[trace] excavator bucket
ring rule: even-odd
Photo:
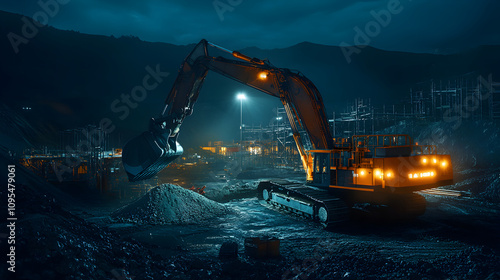
[[[147,131],[134,138],[125,144],[122,155],[122,161],[130,182],[145,180],[153,177],[164,168],[183,153],[183,149],[179,143],[173,138],[168,138],[166,139],[150,131]]]

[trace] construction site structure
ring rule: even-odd
[[[122,149],[109,147],[109,137],[102,129],[96,126],[89,125],[82,128],[70,129],[60,132],[58,147],[54,148],[31,149],[25,150],[20,160],[21,164],[45,180],[70,192],[77,192],[95,190],[105,194],[122,198],[131,198],[136,197],[148,191],[151,184],[156,185],[157,177],[145,181],[132,184],[126,188],[122,188],[123,184],[129,184],[121,162]]]
[[[470,120],[481,120],[496,121],[500,120],[500,83],[494,82],[491,75],[486,77],[472,73],[464,75],[455,79],[423,82],[416,85],[409,90],[409,94],[397,104],[374,105],[370,99],[357,98],[341,112],[333,112],[333,117],[329,121],[333,137],[348,137],[358,134],[373,134],[378,131],[407,120],[442,121],[448,122]]]

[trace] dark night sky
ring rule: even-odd
[[[133,35],[147,41],[157,41],[183,45],[198,42],[202,37],[232,49],[254,46],[262,48],[278,48],[287,47],[305,41],[327,45],[354,44],[355,27],[362,29],[374,19],[372,12],[387,11],[388,2],[400,2],[399,13],[392,14],[390,21],[370,38],[369,45],[383,49],[415,52],[448,53],[487,44],[500,44],[500,32],[498,28],[498,13],[500,6],[500,1],[492,0],[378,0],[353,1],[326,0],[308,1],[284,0],[204,0],[171,1],[161,0],[58,0],[69,3],[60,6],[59,11],[49,19],[48,24],[60,29],[79,31],[83,33],[120,36],[125,35]],[[42,9],[36,0],[0,1],[0,10],[18,13],[31,16]],[[224,12],[218,12],[213,3],[219,3],[220,10],[229,9]],[[57,0],[41,0],[49,2]]]

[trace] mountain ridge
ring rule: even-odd
[[[189,54],[194,44],[180,46],[161,42],[147,42],[133,36],[115,37],[60,30],[49,26],[38,29],[38,34],[20,47],[18,55],[14,53],[7,37],[8,32],[20,32],[23,23],[19,15],[0,11],[0,58],[3,62],[0,66],[0,91],[4,97],[2,102],[25,116],[33,125],[54,134],[60,130],[98,123],[104,118],[109,118],[117,128],[112,137],[120,145],[126,139],[146,129],[149,118],[154,117],[161,111],[163,102],[171,88],[182,60]],[[339,47],[303,42],[287,48],[277,49],[244,48],[240,51],[250,56],[269,59],[276,67],[298,69],[313,81],[322,94],[328,112],[339,109],[356,97],[370,98],[376,103],[384,104],[401,100],[412,85],[432,79],[448,79],[472,72],[482,75],[492,74],[497,78],[500,59],[500,46],[481,46],[465,52],[449,55],[385,51],[368,46],[361,49],[361,53],[352,55],[352,62],[348,63]],[[237,139],[239,123],[239,108],[234,99],[235,93],[244,90],[251,97],[244,107],[245,124],[266,124],[273,115],[272,109],[281,105],[279,101],[223,77],[210,73],[204,85],[194,113],[183,125],[179,140],[187,146],[201,145],[209,141]],[[155,89],[147,92],[147,99],[138,103],[137,108],[130,108],[130,114],[124,119],[111,106],[117,101],[122,104],[123,95],[130,95],[132,90],[148,75],[147,67],[169,73]],[[31,113],[21,111],[24,106],[32,107]]]

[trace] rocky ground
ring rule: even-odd
[[[500,279],[500,248],[498,244],[500,208],[498,204],[485,198],[485,193],[495,181],[492,171],[483,171],[490,175],[489,179],[472,179],[478,177],[473,172],[464,174],[463,182],[449,188],[466,189],[472,192],[472,197],[448,197],[425,195],[429,203],[428,212],[418,220],[402,223],[380,223],[365,221],[351,221],[327,232],[317,224],[277,212],[262,205],[254,198],[256,181],[232,179],[223,184],[220,192],[213,196],[226,203],[221,204],[179,187],[168,185],[157,187],[143,197],[118,210],[114,208],[85,208],[78,205],[61,207],[60,198],[55,198],[41,185],[20,184],[16,190],[20,211],[17,232],[17,261],[15,278],[2,267],[2,279],[496,279]],[[245,236],[275,236],[281,240],[281,258],[268,260],[253,259],[245,254],[242,243]],[[218,259],[218,250],[225,241],[235,241],[239,246],[239,257],[235,259]],[[471,191],[488,181],[483,191]],[[153,219],[155,214],[173,219]],[[207,187],[207,196],[210,196],[212,187]],[[207,211],[207,207],[218,210],[214,212]],[[186,216],[182,209],[191,213]]]
[[[274,170],[253,168],[244,173],[221,178],[220,171],[225,169],[224,165],[200,165],[167,171],[161,185],[134,201],[108,201],[97,196],[91,201],[69,194],[46,183],[18,165],[16,172],[16,274],[8,273],[6,261],[0,264],[0,279],[266,279],[500,279],[500,170],[497,164],[486,163],[479,155],[488,149],[488,157],[499,153],[485,147],[474,147],[470,155],[456,158],[455,184],[443,188],[460,192],[464,196],[448,196],[424,194],[428,204],[426,214],[413,221],[399,222],[352,220],[328,230],[310,221],[278,212],[262,204],[255,198],[258,179],[286,178],[292,180],[303,180],[303,174],[288,170]],[[261,237],[266,236],[279,237],[281,257],[273,259],[254,259],[246,254],[243,246],[245,237]],[[221,260],[218,256],[222,244],[229,241],[238,243],[238,258]],[[476,129],[490,135],[485,138],[488,142],[498,132],[485,126],[475,125]],[[2,231],[0,237],[1,252],[7,252],[7,235]],[[205,186],[204,197],[184,188]],[[3,167],[10,163],[6,157],[0,157],[0,163]],[[459,145],[447,138],[441,141],[454,147]],[[6,201],[6,192],[0,189],[2,200]],[[451,133],[457,133],[453,127],[445,128]],[[430,138],[424,133],[420,138]],[[460,152],[449,150],[453,155]]]

